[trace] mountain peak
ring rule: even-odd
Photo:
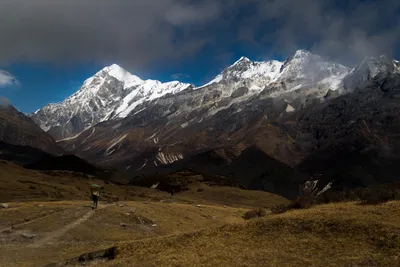
[[[114,64],[105,67],[97,74],[106,72],[109,75],[117,79],[118,80],[129,84],[137,82],[142,81],[140,78],[134,75],[133,75],[123,68],[116,64]]]
[[[243,56],[232,65],[235,65],[239,63],[248,63],[252,61],[248,58]]]
[[[295,64],[303,64],[308,61],[310,61],[321,60],[320,56],[313,54],[310,52],[306,50],[301,49],[299,50],[289,56],[285,61],[283,67],[282,65],[282,70],[288,66],[288,65]]]
[[[373,79],[378,76],[386,76],[395,73],[400,73],[400,68],[395,60],[391,60],[386,56],[382,55],[378,57],[368,56],[362,61],[360,65],[356,66],[348,76],[344,80],[345,88],[348,90],[353,90],[359,87],[362,87],[367,82]]]
[[[303,49],[299,49],[301,50],[297,50],[293,56],[293,58],[301,58],[306,57],[312,54],[311,52]]]
[[[389,58],[382,54],[379,58],[371,56],[366,57],[362,62],[356,69],[360,70],[362,69],[369,70],[372,74],[372,76],[375,76],[378,72],[385,71],[392,71],[393,68],[395,64],[394,61],[389,60]]]
[[[125,71],[122,67],[117,64],[113,63],[115,64],[112,64],[103,68],[103,70],[108,72],[114,70],[120,70]]]

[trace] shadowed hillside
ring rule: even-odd
[[[40,149],[48,153],[56,155],[63,153],[63,149],[58,146],[53,138],[47,133],[42,130],[39,126],[34,123],[32,119],[28,117],[11,106],[0,106],[0,141],[15,145],[28,146]]]

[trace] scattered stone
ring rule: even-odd
[[[127,224],[125,223],[120,223],[121,227],[126,228]]]
[[[33,239],[35,236],[35,234],[29,233],[22,233],[21,236],[27,239]]]
[[[1,206],[3,208],[7,208],[10,206],[6,203],[2,203]]]
[[[216,216],[212,216],[212,219],[215,220],[218,218]]]
[[[124,205],[122,204],[120,204],[119,207],[124,207]]]
[[[197,192],[204,192],[204,188],[198,188]]]
[[[5,234],[10,234],[14,231],[13,230],[12,228],[8,228],[10,229],[3,230],[2,233]]]
[[[43,207],[45,205],[41,204],[39,205],[37,206],[39,207]]]
[[[196,207],[201,208],[203,206],[199,205],[196,205]]]
[[[223,205],[223,208],[226,208],[226,205]]]
[[[156,224],[152,224],[152,227],[156,227],[158,225]]]
[[[130,216],[132,214],[128,213],[125,213],[125,215]]]

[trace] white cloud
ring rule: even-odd
[[[15,85],[19,84],[19,82],[15,77],[15,76],[8,72],[3,70],[0,70],[0,87],[4,87],[8,86]]]
[[[183,73],[176,73],[170,76],[172,77],[170,78],[178,80],[185,79],[189,79],[192,77],[188,75]]]

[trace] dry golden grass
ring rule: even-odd
[[[153,189],[133,186],[120,186],[100,180],[70,173],[72,174],[66,174],[54,172],[55,175],[49,175],[38,171],[28,170],[9,162],[0,161],[0,202],[17,201],[48,201],[71,200],[90,200],[89,189],[90,184],[95,183],[102,185],[105,189],[105,195],[99,200],[106,201],[117,197],[120,201],[127,200],[148,200],[157,201],[169,199],[170,195],[168,193]],[[281,204],[288,204],[288,200],[280,196],[265,192],[257,191],[249,191],[231,187],[214,187],[208,186],[202,183],[195,183],[190,186],[188,191],[175,194],[172,198],[174,202],[197,204],[222,205],[247,208],[256,207],[272,207]],[[205,188],[204,192],[196,192],[199,187]]]
[[[192,203],[201,203],[214,205],[217,204],[235,207],[251,208],[256,207],[271,208],[279,205],[291,203],[286,198],[266,192],[249,190],[242,190],[238,188],[228,187],[219,187],[209,186],[202,183],[196,183],[189,186],[189,190],[178,194],[173,198],[180,201]],[[204,188],[204,192],[196,192],[200,188]]]
[[[244,191],[239,189],[227,187],[210,187],[203,184],[195,184],[187,192],[175,194],[171,200],[169,194],[157,190],[129,186],[123,187],[112,184],[106,184],[102,181],[73,174],[60,174],[56,172],[54,176],[35,171],[25,169],[11,163],[2,162],[0,167],[0,202],[9,203],[9,209],[0,209],[0,266],[39,266],[75,257],[83,253],[104,249],[117,243],[135,240],[149,240],[166,236],[171,236],[203,229],[220,227],[227,224],[244,222],[242,215],[252,207],[267,207],[276,203],[288,203],[286,199],[269,193]],[[88,194],[90,183],[97,183],[104,185],[106,194],[111,198],[119,198],[118,202],[106,202],[104,196],[100,198],[100,209],[93,212],[90,207],[91,203]],[[34,233],[36,237],[27,239],[20,235],[25,232]],[[196,192],[199,186],[205,188],[204,192]]]
[[[126,266],[263,266],[372,266],[398,267],[400,252],[400,202],[390,202],[382,205],[372,206],[363,206],[352,203],[324,205],[305,210],[291,211],[284,214],[270,216],[245,223],[231,224],[215,229],[207,229],[195,232],[173,236],[119,244],[118,259],[97,266],[109,267]]]
[[[114,261],[89,263],[93,266],[113,267],[120,266],[308,266],[375,266],[396,267],[400,254],[400,202],[394,201],[378,205],[360,205],[354,202],[316,206],[306,210],[293,210],[283,214],[274,215],[268,214],[263,218],[245,221],[242,216],[248,211],[255,208],[268,208],[289,202],[285,199],[265,192],[248,191],[227,187],[211,187],[202,183],[192,184],[188,191],[176,194],[170,199],[169,194],[152,189],[104,184],[106,192],[110,197],[118,197],[121,201],[108,203],[101,197],[100,210],[91,211],[87,190],[90,183],[103,183],[98,180],[76,175],[52,176],[28,170],[9,163],[2,165],[0,171],[0,201],[9,203],[9,209],[0,209],[0,266],[39,266],[76,257],[82,254],[118,245],[118,257]],[[36,235],[32,240],[20,236],[24,232],[30,232]],[[198,188],[205,188],[199,193]]]
[[[93,183],[97,183],[105,187],[107,197],[118,197],[122,199],[137,200],[144,199],[144,195],[140,198],[139,193],[144,194],[147,189],[140,189],[133,187],[123,187],[111,184],[107,184],[103,181],[94,178],[90,178],[80,175],[72,173],[66,175],[61,172],[54,172],[54,175],[45,174],[39,171],[28,170],[9,162],[0,161],[0,202],[14,201],[50,201],[66,199],[77,200],[85,200],[89,199],[89,186]],[[153,194],[157,194],[161,197],[168,195],[153,190]]]
[[[48,210],[55,207],[62,207],[56,212],[16,227],[10,231],[0,232],[0,266],[38,266],[78,256],[83,253],[107,248],[120,241],[127,241],[156,238],[162,236],[167,236],[212,227],[220,227],[228,223],[235,223],[243,221],[241,215],[247,210],[238,208],[225,208],[218,206],[198,206],[187,204],[150,202],[146,204],[142,202],[122,202],[118,205],[112,204],[95,211],[91,217],[58,237],[58,231],[82,218],[86,214],[92,211],[87,202],[77,201],[61,201],[63,202],[20,203],[12,208],[0,210],[5,218],[12,209],[25,216],[30,213],[28,209],[44,205],[40,207]],[[26,231],[36,234],[35,238],[31,240],[25,239],[19,234]],[[52,240],[39,246],[32,246],[51,235],[56,235]]]

